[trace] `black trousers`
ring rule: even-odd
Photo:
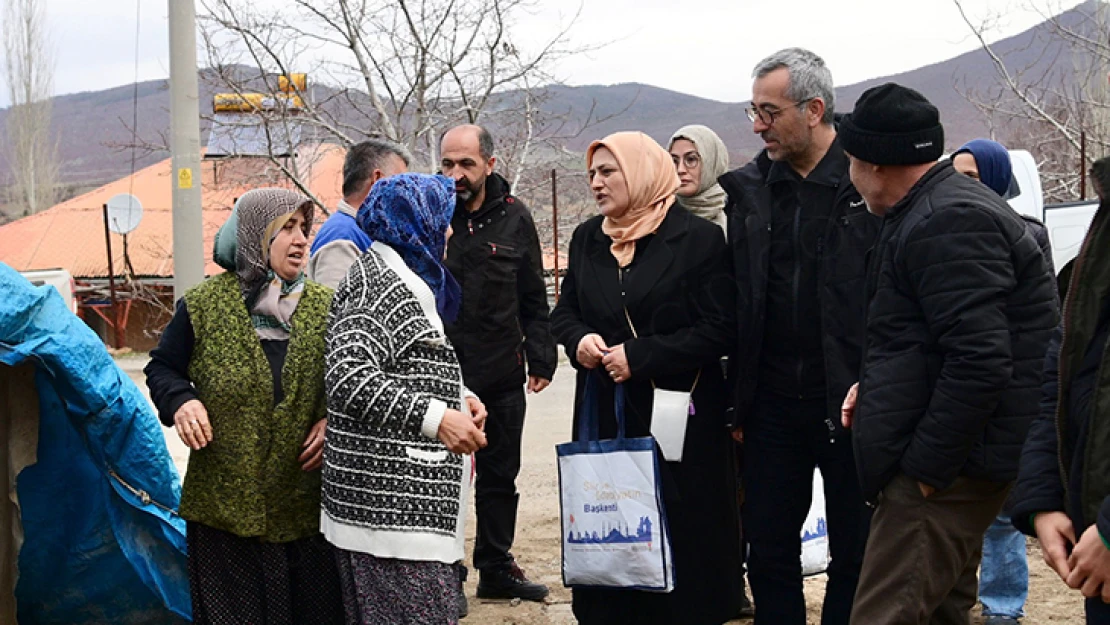
[[[865,547],[869,514],[860,492],[850,437],[842,432],[831,443],[824,400],[797,400],[764,393],[757,397],[754,409],[744,424],[744,470],[745,500],[742,510],[745,537],[749,543],[748,576],[756,609],[756,625],[806,625],[806,610],[801,567],[801,530],[811,504],[814,468],[820,468],[823,479],[831,560],[821,620],[822,625],[848,625]]]
[[[1095,598],[1085,600],[1086,620],[1087,625],[1110,625],[1110,604],[1104,603],[1099,596]],[[1070,589],[1067,590],[1070,592],[1078,592]]]
[[[475,504],[477,521],[473,563],[477,570],[493,570],[507,566],[513,561],[510,552],[514,539],[519,496],[515,483],[521,464],[521,445],[526,406],[524,388],[520,387],[506,392],[486,393],[475,391],[486,407],[488,414],[485,430],[488,445],[476,453],[476,467]]]

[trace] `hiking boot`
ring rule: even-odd
[[[514,561],[504,568],[483,570],[480,573],[476,596],[485,599],[513,599],[517,598],[530,601],[541,601],[549,594],[549,589],[544,585],[529,581],[524,572]]]

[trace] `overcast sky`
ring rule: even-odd
[[[613,42],[602,50],[563,61],[556,71],[558,78],[572,85],[641,82],[722,101],[743,101],[750,97],[750,70],[757,61],[773,51],[790,46],[805,46],[826,58],[837,84],[849,84],[938,62],[978,47],[951,0],[624,0],[583,0],[585,6],[572,32],[577,43]],[[132,83],[136,74],[136,0],[40,0],[46,3],[56,54],[55,90],[59,95]],[[1043,14],[1075,7],[1079,0],[964,0],[965,9],[977,20],[1002,14],[991,33],[995,40],[1020,32],[1044,20]],[[138,75],[140,80],[168,77],[167,0],[139,0]],[[537,13],[523,17],[512,37],[519,42],[539,40],[578,6],[573,0],[537,0]]]

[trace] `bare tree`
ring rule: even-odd
[[[16,202],[24,207],[24,214],[31,214],[50,207],[56,199],[59,171],[57,143],[51,134],[53,61],[45,20],[45,3],[40,0],[5,0],[4,9],[3,36],[7,85],[11,107],[7,116],[6,125],[9,154]]]
[[[967,12],[961,0],[953,0],[963,19],[994,67],[997,79],[996,84],[965,86],[964,94],[990,121],[992,133],[1012,147],[1026,147],[1036,158],[1043,178],[1046,201],[1068,201],[1078,198],[1082,171],[1094,160],[1110,151],[1110,6],[1100,0],[1091,0],[1067,12],[1058,0],[1029,0],[1025,8],[1041,15],[1045,20],[1022,46],[1004,48],[1001,44],[988,42],[1000,16],[993,15],[977,20]]]
[[[201,33],[210,74],[220,89],[235,93],[261,93],[279,97],[281,76],[304,71],[314,78],[298,110],[273,109],[252,111],[252,120],[280,137],[294,130],[304,139],[350,145],[368,137],[383,137],[404,145],[417,156],[419,169],[438,170],[438,142],[444,130],[457,123],[480,123],[490,126],[498,140],[499,169],[514,184],[527,180],[526,167],[545,167],[568,138],[601,121],[589,110],[585,117],[544,110],[548,84],[554,82],[553,66],[562,57],[591,49],[569,44],[569,34],[578,13],[551,27],[547,39],[520,41],[513,36],[520,18],[535,8],[534,0],[289,0],[265,10],[249,0],[202,0]],[[302,178],[301,172],[288,171],[290,178]]]

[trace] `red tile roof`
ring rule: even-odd
[[[173,277],[171,160],[167,159],[126,177],[57,205],[43,212],[0,226],[0,261],[20,271],[65,267],[76,278],[107,278],[107,268],[102,207],[113,195],[130,192],[138,197],[144,208],[142,222],[128,236],[128,254],[136,277]],[[207,276],[221,271],[211,260],[212,241],[216,231],[227,219],[235,199],[249,189],[264,186],[289,186],[276,166],[265,159],[202,160],[201,172],[203,225]],[[331,144],[304,147],[294,163],[301,170],[309,188],[328,207],[334,207],[341,196],[343,148]],[[123,237],[113,233],[111,237],[115,273],[123,274]]]

